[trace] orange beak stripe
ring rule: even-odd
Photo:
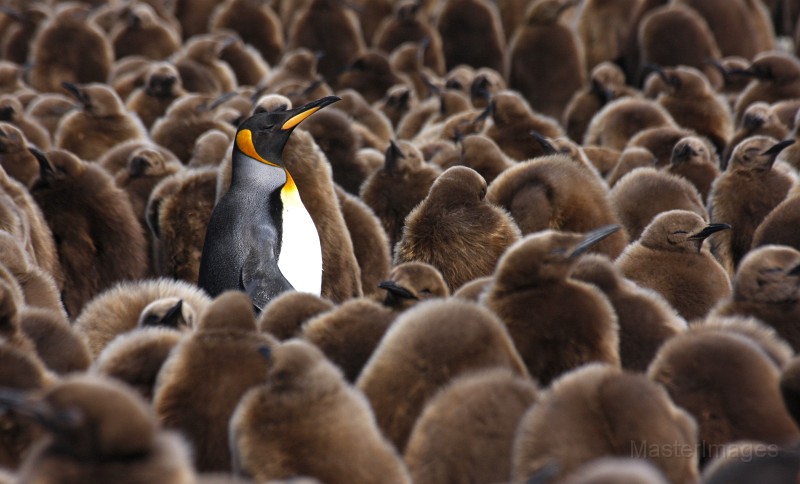
[[[256,151],[253,144],[251,130],[247,129],[241,129],[236,135],[236,144],[239,150],[243,152],[244,154],[265,164],[277,167],[279,166],[267,160],[260,156]]]

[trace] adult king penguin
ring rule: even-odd
[[[218,202],[208,223],[200,266],[198,284],[213,297],[226,290],[242,290],[248,293],[257,309],[262,310],[272,298],[284,291],[293,289],[319,295],[321,290],[322,260],[319,237],[315,226],[301,199],[296,185],[283,163],[282,153],[291,133],[295,127],[318,110],[339,100],[337,96],[328,96],[294,109],[258,113],[247,119],[238,127],[233,148],[231,188]]]

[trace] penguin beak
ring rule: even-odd
[[[89,106],[89,100],[85,93],[76,85],[72,83],[66,81],[62,81],[61,85],[74,97],[82,104],[85,106]]]
[[[539,144],[543,150],[545,155],[551,155],[556,154],[559,152],[552,143],[538,132],[534,130],[530,131],[530,133]]]
[[[583,254],[590,248],[596,244],[621,229],[621,225],[614,224],[601,227],[586,234],[584,236],[578,244],[567,254],[567,258],[572,259],[577,257]]]
[[[128,171],[131,178],[138,178],[142,176],[145,172],[149,165],[149,163],[144,157],[138,156],[130,160]]]
[[[182,316],[182,310],[183,300],[181,299],[172,307],[165,313],[161,321],[160,325],[172,328],[178,328],[178,324],[179,320]]]
[[[46,401],[32,397],[28,394],[20,391],[8,388],[0,388],[0,415],[5,410],[13,410],[16,414],[26,417],[39,424],[46,429],[54,433],[61,433],[68,429],[75,428],[83,422],[84,418],[80,411],[73,409],[61,411],[56,410]]]
[[[763,116],[747,115],[743,117],[742,123],[744,128],[750,131],[756,130],[762,126],[766,123],[766,119]]]
[[[404,299],[410,299],[417,300],[418,298],[407,289],[397,284],[394,281],[389,280],[383,281],[378,284],[379,288],[387,290],[391,294],[397,297]]]
[[[385,154],[385,158],[384,169],[388,171],[392,171],[397,165],[397,160],[401,159],[406,157],[400,148],[394,140],[390,140],[390,144]]]
[[[699,232],[688,237],[689,240],[704,240],[713,234],[720,231],[725,230],[731,229],[731,225],[724,223],[718,223],[716,224],[710,224],[705,227]]]
[[[614,93],[610,89],[606,89],[598,80],[592,79],[590,85],[591,91],[601,100],[604,105],[614,99]]]
[[[495,101],[491,100],[488,104],[486,108],[472,121],[473,125],[483,121],[493,115],[496,107],[495,105]]]
[[[762,153],[762,155],[776,155],[788,146],[792,145],[795,141],[794,139],[788,139],[779,142],[774,145]]]
[[[289,111],[293,115],[282,125],[281,129],[285,131],[292,130],[304,120],[319,110],[326,106],[341,100],[341,98],[334,96],[328,96],[309,103],[293,110]]]
[[[43,152],[38,149],[33,147],[29,147],[29,152],[31,152],[37,160],[39,164],[40,170],[40,179],[45,180],[49,179],[55,172],[55,168],[47,157]]]
[[[800,264],[799,264],[794,267],[790,269],[787,273],[787,275],[792,276],[800,276]]]

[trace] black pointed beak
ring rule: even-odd
[[[15,111],[12,106],[3,106],[0,110],[0,121],[8,122],[12,121]]]
[[[12,410],[17,414],[30,419],[53,433],[59,433],[79,425],[83,422],[84,418],[81,412],[76,409],[60,410],[55,409],[49,403],[18,390],[7,388],[0,388],[0,416],[3,410]]]
[[[282,130],[287,131],[293,129],[303,121],[316,112],[321,109],[342,99],[337,96],[327,96],[325,97],[311,102],[287,112],[291,116],[284,123],[281,128]]]
[[[138,156],[130,160],[128,167],[128,171],[131,178],[138,178],[144,175],[145,172],[149,165],[149,163],[144,157]]]
[[[761,154],[763,155],[776,155],[788,146],[792,145],[795,141],[794,139],[788,139],[779,142],[772,146],[768,149]]]
[[[394,281],[388,280],[387,281],[383,281],[378,284],[378,287],[386,290],[393,295],[400,298],[405,299],[410,299],[417,300],[418,298],[412,293],[407,289],[397,284]]]
[[[51,177],[55,173],[55,168],[52,164],[47,156],[40,150],[34,147],[29,147],[28,149],[34,156],[39,164],[40,172],[40,179],[45,180]]]
[[[472,124],[476,124],[483,121],[492,116],[494,112],[496,107],[495,105],[495,101],[490,101],[485,109],[473,120]]]
[[[747,115],[743,117],[742,124],[745,129],[749,131],[754,131],[762,126],[766,123],[766,119],[761,116],[751,115]]]
[[[611,90],[607,89],[598,81],[593,79],[590,83],[590,87],[593,94],[604,104],[608,103],[614,98],[614,94]]]
[[[62,87],[66,90],[76,99],[82,104],[88,104],[88,100],[85,94],[82,89],[75,84],[65,81],[61,82]]]
[[[581,240],[567,255],[568,258],[574,258],[581,255],[596,244],[621,229],[620,225],[614,224],[601,227],[585,234]]]
[[[689,240],[704,240],[715,233],[720,231],[725,230],[731,229],[731,225],[724,223],[716,223],[714,224],[710,224],[705,227],[700,231],[688,237]]]
[[[181,298],[178,302],[165,313],[159,325],[163,326],[177,329],[179,325],[178,323],[182,317],[182,311],[183,301]]]
[[[471,86],[471,96],[474,98],[479,98],[490,99],[490,93],[488,89],[488,79],[485,75],[481,75],[476,78],[473,82]]]
[[[793,276],[800,276],[800,264],[799,264],[794,267],[790,269],[787,273],[788,275]]]
[[[533,130],[529,132],[533,138],[537,141],[543,150],[546,155],[551,155],[559,153],[555,147],[546,137],[542,136],[539,132]]]
[[[384,170],[391,171],[395,169],[397,165],[397,161],[400,159],[405,158],[404,154],[397,143],[393,140],[390,140],[390,144],[385,153],[385,157]]]

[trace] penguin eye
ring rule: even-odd
[[[422,289],[420,292],[420,294],[429,295],[431,294],[431,292],[430,290],[426,288],[427,289]]]
[[[486,195],[486,188],[481,188],[480,192],[479,193],[479,198],[480,200],[484,200]]]

